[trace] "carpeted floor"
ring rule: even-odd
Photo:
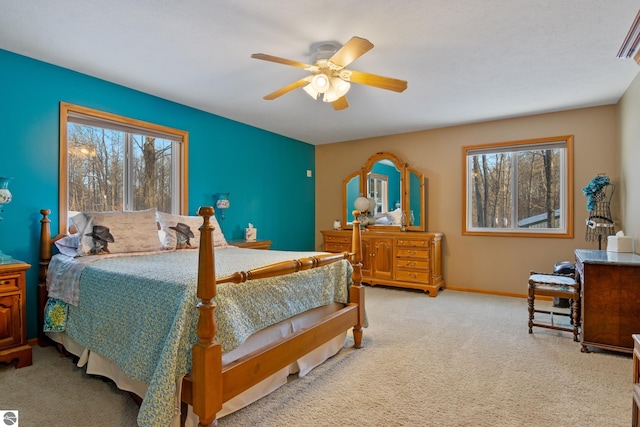
[[[245,409],[221,419],[220,426],[390,426],[542,426],[629,426],[631,417],[632,360],[630,355],[598,351],[584,354],[569,333],[534,328],[534,335],[527,334],[527,300],[444,290],[436,299],[415,291],[366,287],[369,328],[365,329],[364,349],[347,348],[303,378],[292,377],[287,385]],[[0,410],[19,409],[21,425],[76,426],[134,426],[137,407],[125,393],[119,391],[110,383],[86,375],[68,359],[62,358],[51,348],[34,348],[34,366],[17,370],[9,366],[0,366]]]

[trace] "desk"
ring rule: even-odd
[[[600,250],[575,250],[577,279],[581,284],[581,323],[582,327],[580,338],[583,352],[588,352],[588,346],[623,352],[632,352],[634,347],[634,341],[631,335],[640,333],[640,255],[632,253],[617,253]]]

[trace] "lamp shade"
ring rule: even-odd
[[[338,77],[331,77],[330,82],[331,83],[330,88],[324,93],[323,102],[333,102],[342,97],[349,91],[350,87],[350,83]]]
[[[307,85],[302,88],[309,94],[310,98],[311,96],[314,100],[318,100],[320,94],[316,91],[313,88],[311,84],[307,84]]]
[[[216,207],[217,209],[221,209],[223,210],[229,208],[230,204],[230,202],[228,198],[230,193],[217,193],[216,196],[217,200],[216,203]]]
[[[0,177],[0,205],[10,203],[12,199],[12,195],[8,187],[9,181],[13,178],[4,177]]]
[[[355,200],[354,205],[355,209],[356,209],[362,213],[367,211],[369,207],[369,201],[367,198],[360,196],[362,197],[359,197]]]

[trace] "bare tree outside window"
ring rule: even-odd
[[[61,129],[60,142],[61,152],[60,175],[63,179],[60,194],[60,229],[66,229],[68,212],[136,210],[155,208],[162,212],[186,214],[186,148],[188,136],[186,132],[65,103],[61,103]]]
[[[71,123],[68,126],[69,150],[69,172],[68,176],[69,194],[69,210],[74,211],[102,211],[125,210],[126,203],[125,188],[130,179],[133,199],[132,211],[155,207],[164,212],[171,212],[172,190],[172,141],[143,135],[132,135],[124,132]],[[126,144],[132,144],[132,166],[130,174],[125,164],[125,153],[128,149]]]
[[[528,141],[520,141],[469,147],[464,147],[465,173],[465,218],[463,234],[477,234],[484,235],[497,234],[504,235],[568,237],[572,232],[572,137],[560,137]]]

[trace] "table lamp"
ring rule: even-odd
[[[220,226],[222,230],[222,224],[224,220],[225,216],[225,211],[230,207],[229,196],[230,193],[215,193],[216,203],[216,212],[220,212]]]
[[[13,178],[4,177],[0,177],[0,213],[2,213],[4,205],[10,203],[12,199],[12,195],[8,187],[9,181]],[[0,249],[0,264],[12,259],[11,256],[4,254]],[[2,217],[0,217],[0,220],[2,220]]]

